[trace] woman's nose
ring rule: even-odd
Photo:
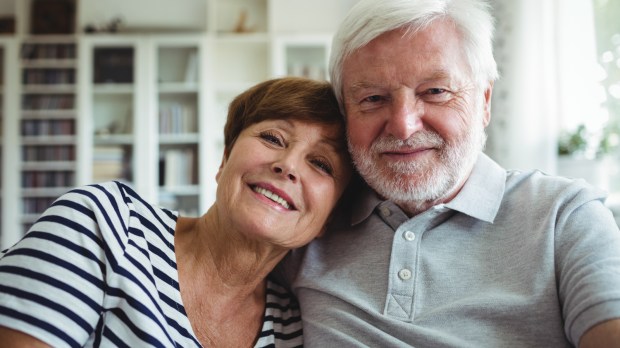
[[[297,182],[297,174],[295,173],[294,166],[291,164],[287,162],[283,161],[279,161],[272,166],[272,170],[277,174],[287,176],[285,177],[293,182]]]

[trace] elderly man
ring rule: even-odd
[[[482,153],[486,138],[484,130],[489,123],[492,88],[497,75],[492,49],[493,21],[487,4],[480,0],[361,0],[350,12],[334,38],[330,67],[332,81],[347,122],[350,152],[363,181],[351,190],[350,204],[343,204],[326,235],[306,248],[293,253],[284,267],[292,287],[300,299],[307,346],[328,347],[370,346],[375,347],[500,347],[611,346],[620,340],[620,232],[604,203],[605,194],[581,181],[552,177],[538,171],[524,172],[506,170]]]

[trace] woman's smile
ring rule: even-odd
[[[294,205],[291,200],[287,198],[286,194],[280,191],[273,188],[268,188],[261,185],[250,185],[253,191],[261,197],[267,198],[267,202],[268,201],[272,203],[277,203],[278,206],[286,209],[287,210],[296,210]]]

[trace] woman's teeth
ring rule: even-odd
[[[287,209],[291,209],[289,203],[285,200],[276,194],[266,189],[259,187],[254,186],[253,190],[256,192],[262,195],[279,204],[285,208]]]

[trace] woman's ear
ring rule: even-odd
[[[216,174],[216,178],[215,176],[216,182],[219,182],[219,178],[221,175],[221,173],[226,163],[229,153],[227,148],[225,148],[223,152],[222,157],[221,163]]]

